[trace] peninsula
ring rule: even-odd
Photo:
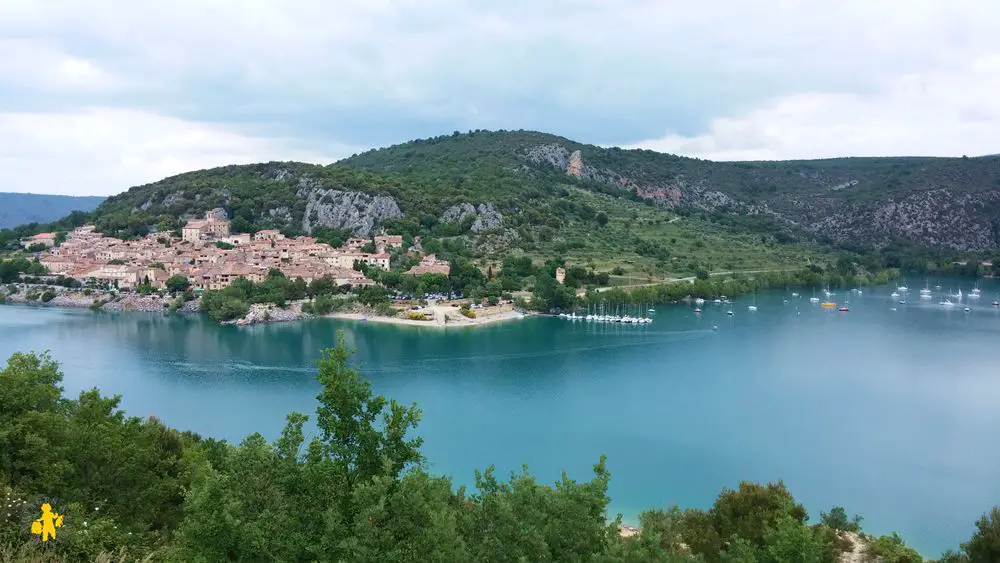
[[[265,284],[271,279],[289,280],[303,289],[302,295],[291,295],[292,302],[262,302],[217,319],[241,324],[298,319],[314,315],[422,326],[473,326],[523,317],[509,301],[493,296],[481,297],[474,312],[469,302],[451,303],[449,299],[462,297],[451,290],[447,280],[452,265],[422,251],[418,237],[404,250],[403,236],[380,234],[369,239],[352,236],[336,247],[308,236],[287,237],[273,228],[252,233],[233,233],[224,209],[213,209],[200,219],[189,220],[178,232],[154,233],[128,241],[101,235],[92,224],[78,227],[63,236],[52,233],[39,233],[22,241],[22,245],[35,254],[43,288],[56,288],[47,300],[40,293],[37,300],[54,305],[104,307],[120,310],[160,311],[170,307],[170,293],[181,293],[176,310],[208,293],[227,291],[234,283]],[[422,285],[416,295],[394,294],[398,308],[373,308],[380,303],[357,303],[350,292],[379,285],[366,272],[377,278],[389,271],[392,253],[416,262],[402,273]],[[7,290],[12,302],[31,303],[31,291],[20,294]],[[431,286],[438,288],[434,302],[428,304],[424,297]]]

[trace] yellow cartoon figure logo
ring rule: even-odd
[[[45,503],[41,505],[42,516],[31,523],[31,531],[33,535],[40,536],[41,542],[48,542],[50,539],[54,541],[56,538],[56,528],[63,527],[64,516],[53,511],[50,503]]]

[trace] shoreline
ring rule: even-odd
[[[472,319],[464,317],[460,320],[450,316],[442,318],[450,319],[446,322],[440,321],[440,319],[423,321],[396,317],[387,317],[364,313],[331,313],[314,318],[329,318],[343,320],[351,320],[361,322],[369,322],[402,326],[426,327],[439,328],[460,328],[482,326],[513,320],[520,320],[532,315],[514,311],[508,311],[480,318]]]
[[[333,312],[323,315],[308,314],[301,311],[301,302],[296,302],[283,309],[271,304],[253,304],[247,315],[239,319],[217,323],[223,325],[246,326],[306,321],[324,318],[417,327],[458,328],[484,326],[512,320],[519,320],[533,314],[510,310],[505,310],[492,314],[470,319],[459,313],[458,306],[433,306],[428,308],[433,315],[432,320],[419,320],[394,316],[379,316],[370,311]],[[88,296],[76,291],[60,291],[54,298],[47,302],[25,299],[26,292],[22,290],[14,294],[0,293],[0,305],[9,305],[44,308],[54,308],[132,313],[159,313],[166,316],[174,313],[188,315],[209,316],[199,311],[199,300],[185,302],[182,307],[172,312],[167,309],[174,298],[155,296],[127,295],[114,299],[108,294],[96,292]],[[102,302],[101,306],[94,310],[93,305]]]

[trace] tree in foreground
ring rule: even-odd
[[[14,354],[0,373],[0,500],[11,509],[10,516],[0,515],[0,558],[32,548],[28,529],[38,496],[56,496],[64,501],[67,522],[51,555],[58,560],[87,561],[102,557],[175,561],[261,561],[518,562],[523,561],[644,562],[835,563],[843,550],[842,533],[860,530],[860,519],[848,520],[844,509],[833,509],[814,526],[783,484],[741,483],[736,490],[724,490],[709,510],[651,510],[640,515],[642,533],[625,539],[619,533],[620,517],[609,520],[607,512],[610,476],[602,456],[590,481],[577,482],[564,475],[553,487],[540,483],[524,469],[501,481],[492,467],[475,475],[475,489],[454,488],[449,478],[431,475],[424,468],[419,439],[411,436],[420,420],[421,411],[374,394],[370,386],[349,363],[351,353],[340,333],[336,347],[323,353],[317,365],[321,385],[314,430],[307,430],[308,416],[291,412],[280,436],[271,443],[255,433],[236,446],[172,430],[157,420],[126,417],[119,407],[120,397],[103,397],[95,388],[69,400],[62,396],[60,367],[45,354]],[[976,533],[959,554],[948,553],[942,562],[994,562],[1000,552],[1000,512],[996,509],[979,520]],[[885,563],[922,561],[896,534],[870,539],[867,557]]]

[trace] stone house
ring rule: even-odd
[[[56,233],[40,233],[22,241],[21,243],[24,248],[28,248],[33,245],[37,244],[41,244],[49,248],[53,247],[55,244]]]

